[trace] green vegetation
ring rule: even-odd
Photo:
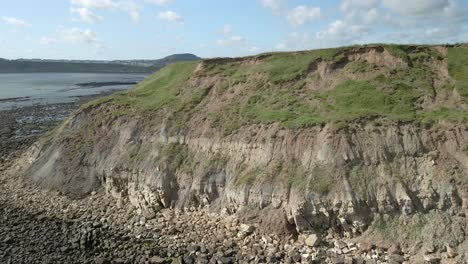
[[[395,242],[404,240],[417,241],[422,240],[424,233],[424,229],[428,223],[428,219],[430,219],[428,215],[416,214],[404,224],[402,222],[398,217],[387,217],[385,218],[379,215],[373,221],[369,228],[370,234],[377,235],[389,241]]]
[[[347,66],[347,70],[352,73],[364,73],[372,71],[375,67],[376,66],[372,64],[365,61],[351,61]]]
[[[403,45],[384,45],[385,50],[386,50],[391,54],[396,57],[401,59],[405,61],[408,61],[407,46]]]
[[[412,104],[413,98],[411,88],[405,87],[396,87],[392,94],[387,94],[381,90],[377,89],[376,85],[368,81],[350,81],[344,82],[331,91],[325,92],[320,94],[321,98],[326,110],[329,114],[328,118],[333,121],[350,120],[358,119],[363,117],[382,116],[394,120],[410,120],[414,118],[414,110]]]
[[[249,169],[244,166],[244,168],[242,168],[241,167],[239,176],[236,178],[236,182],[237,184],[252,185],[256,179],[260,171],[260,169],[258,168]]]
[[[183,108],[183,104],[192,100],[191,96],[196,95],[196,92],[187,91],[190,89],[184,89],[185,82],[189,79],[191,74],[195,68],[196,63],[190,62],[186,62],[182,63],[172,64],[164,68],[137,85],[129,91],[117,93],[114,96],[114,101],[118,104],[122,105],[133,106],[139,109],[152,111],[161,109],[163,107],[170,107],[176,110]],[[185,92],[192,92],[187,95],[187,98],[181,98],[181,95]]]
[[[266,76],[268,81],[277,84],[293,81],[299,78],[305,74],[309,68],[311,63],[317,60],[340,60],[342,57],[338,54],[343,49],[324,49],[318,50],[304,52],[284,53],[271,53],[258,55],[258,58],[262,58],[261,63],[254,63],[250,65],[239,66],[239,63],[233,62],[219,64],[215,63],[208,65],[203,74],[206,75],[212,75],[221,74],[230,77],[234,84],[241,82],[244,82],[252,76],[261,75]]]
[[[322,194],[325,194],[331,191],[333,187],[336,183],[336,170],[330,166],[326,165],[316,165],[311,171],[306,173],[305,171],[298,169],[300,167],[298,166],[292,171],[286,173],[291,187],[304,191],[306,190],[309,191]]]
[[[466,102],[468,99],[468,46],[463,46],[459,47],[452,47],[448,49],[448,69],[450,74],[456,81],[456,87],[460,95],[464,97]]]
[[[165,145],[163,151],[164,163],[167,164],[168,168],[169,171],[174,172],[182,165],[184,161],[187,157],[188,151],[186,146],[181,144],[174,143],[170,143],[170,144]]]
[[[392,122],[417,122],[429,124],[442,120],[453,122],[467,122],[468,112],[461,107],[439,103],[425,109],[424,101],[434,102],[439,92],[450,93],[456,87],[449,79],[436,85],[434,79],[444,57],[435,47],[427,46],[382,45],[389,53],[407,63],[407,66],[397,62],[394,66],[383,68],[365,60],[349,60],[347,53],[362,52],[364,47],[355,47],[286,53],[270,53],[242,59],[218,59],[205,61],[202,68],[195,71],[198,62],[187,62],[172,64],[159,71],[127,92],[118,93],[111,97],[90,103],[85,107],[111,102],[124,107],[115,116],[130,114],[146,114],[154,119],[164,120],[170,129],[182,129],[193,116],[200,115],[226,136],[244,125],[278,123],[287,128],[300,128],[333,123],[337,127],[344,127],[347,122],[358,120],[370,120],[377,119]],[[468,58],[467,49],[462,47],[449,48],[448,58],[450,75],[457,81],[456,88],[463,96],[468,90],[468,67],[462,62]],[[318,69],[320,63],[328,65],[327,71],[334,71],[333,75],[326,77]]]
[[[150,155],[153,150],[149,145],[141,144],[138,143],[133,145],[129,148],[128,152],[129,158],[133,161],[140,162],[144,160]]]
[[[274,179],[284,176],[286,168],[283,168],[283,161],[273,161],[273,164],[269,164],[266,168],[254,167],[253,168],[245,166],[240,169],[240,173],[236,180],[237,184],[241,184],[250,185],[255,181],[260,181],[258,182],[265,181],[270,182]]]
[[[355,166],[349,166],[346,168],[347,172],[347,178],[349,182],[353,188],[354,192],[360,196],[358,197],[366,197],[368,196],[367,191],[368,193],[369,184],[374,179],[371,179],[375,177],[375,173],[365,171],[366,167],[357,165]]]
[[[94,100],[82,105],[81,108],[82,109],[92,108],[98,105],[108,102],[112,101],[112,97],[104,97]]]

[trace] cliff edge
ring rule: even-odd
[[[267,230],[285,234],[300,232],[327,233],[344,237],[377,236],[389,239],[429,243],[426,236],[432,236],[431,243],[439,249],[450,243],[466,248],[468,196],[468,69],[466,65],[468,48],[461,46],[421,46],[368,45],[363,46],[285,53],[272,53],[240,58],[221,58],[171,64],[128,91],[117,93],[84,106],[59,127],[43,138],[18,160],[10,173],[44,187],[54,189],[77,198],[102,188],[120,203],[130,202],[142,214],[151,215],[163,208],[204,207],[237,215],[258,223]],[[444,223],[444,229],[434,228],[435,223]]]

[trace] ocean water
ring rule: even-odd
[[[138,82],[149,76],[140,74],[122,74],[78,73],[15,73],[13,74],[0,74],[0,109],[9,109],[40,104],[62,103],[75,101],[80,96],[98,94],[106,92],[130,89],[131,85],[119,85],[100,87],[80,87],[75,84],[79,83],[100,82]]]

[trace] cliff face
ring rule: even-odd
[[[151,215],[163,207],[207,207],[247,217],[255,214],[266,228],[273,226],[291,227],[300,232],[333,230],[336,234],[351,236],[362,234],[378,214],[393,215],[409,215],[439,211],[455,215],[468,209],[468,142],[466,106],[463,90],[449,73],[447,49],[439,47],[409,48],[400,50],[404,55],[388,51],[395,48],[378,46],[337,50],[325,58],[303,53],[281,55],[269,54],[246,58],[209,60],[196,64],[176,66],[173,71],[158,73],[127,93],[114,96],[87,106],[73,115],[62,125],[30,149],[10,172],[23,175],[41,186],[58,190],[75,197],[81,197],[102,187],[120,202],[131,202],[142,214]],[[280,71],[274,66],[276,56],[286,56],[285,67]],[[306,66],[298,70],[289,70],[299,64]],[[458,234],[457,243],[464,241]],[[419,73],[409,77],[405,73]]]

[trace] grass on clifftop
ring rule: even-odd
[[[151,76],[127,92],[117,93],[114,97],[115,102],[122,105],[134,106],[142,110],[158,110],[166,106],[169,106],[177,108],[183,107],[182,104],[186,101],[182,97],[185,82],[189,79],[196,66],[197,62],[184,62],[169,65]]]
[[[262,75],[267,76],[268,81],[275,84],[279,84],[295,80],[304,74],[308,69],[311,63],[317,60],[328,60],[339,59],[342,57],[335,57],[341,50],[339,47],[334,49],[326,49],[303,52],[277,53],[267,53],[257,56],[262,59],[261,63],[254,63],[250,65],[239,66],[239,63],[233,62],[229,63],[215,64],[208,65],[203,74],[206,75],[215,75],[220,74],[228,77],[236,83],[241,82],[245,82],[252,76],[261,74]]]
[[[444,57],[434,46],[420,46],[377,45],[376,48],[383,48],[397,60],[402,61],[390,67],[380,68],[366,60],[351,60],[347,54],[371,47],[354,47],[286,53],[269,53],[243,59],[219,59],[205,61],[203,69],[195,71],[199,62],[188,62],[172,64],[159,71],[129,91],[119,93],[100,102],[112,101],[116,104],[127,107],[128,112],[139,114],[143,112],[167,119],[173,127],[182,127],[195,115],[203,115],[212,125],[228,134],[244,125],[260,123],[279,123],[285,127],[294,128],[321,125],[328,122],[343,123],[355,120],[382,118],[393,121],[414,121],[428,123],[440,120],[463,122],[468,120],[468,112],[452,105],[438,104],[426,109],[422,106],[422,101],[433,100],[442,89],[449,92],[455,88],[463,96],[468,95],[468,55],[467,48],[461,47],[449,48],[447,57],[449,72],[456,82],[455,87],[447,80],[445,86],[435,86],[433,79],[440,64]],[[330,81],[323,78],[316,66],[323,61],[330,67],[325,72],[334,71]],[[317,83],[325,87],[310,88],[310,83]],[[127,110],[120,110],[119,115],[127,114]],[[378,69],[382,74],[374,74]],[[407,67],[400,66],[406,63]]]
[[[456,86],[459,94],[465,98],[465,100],[468,100],[468,45],[463,47],[452,47],[448,49],[448,60],[449,64],[448,66],[449,74],[457,81]]]

